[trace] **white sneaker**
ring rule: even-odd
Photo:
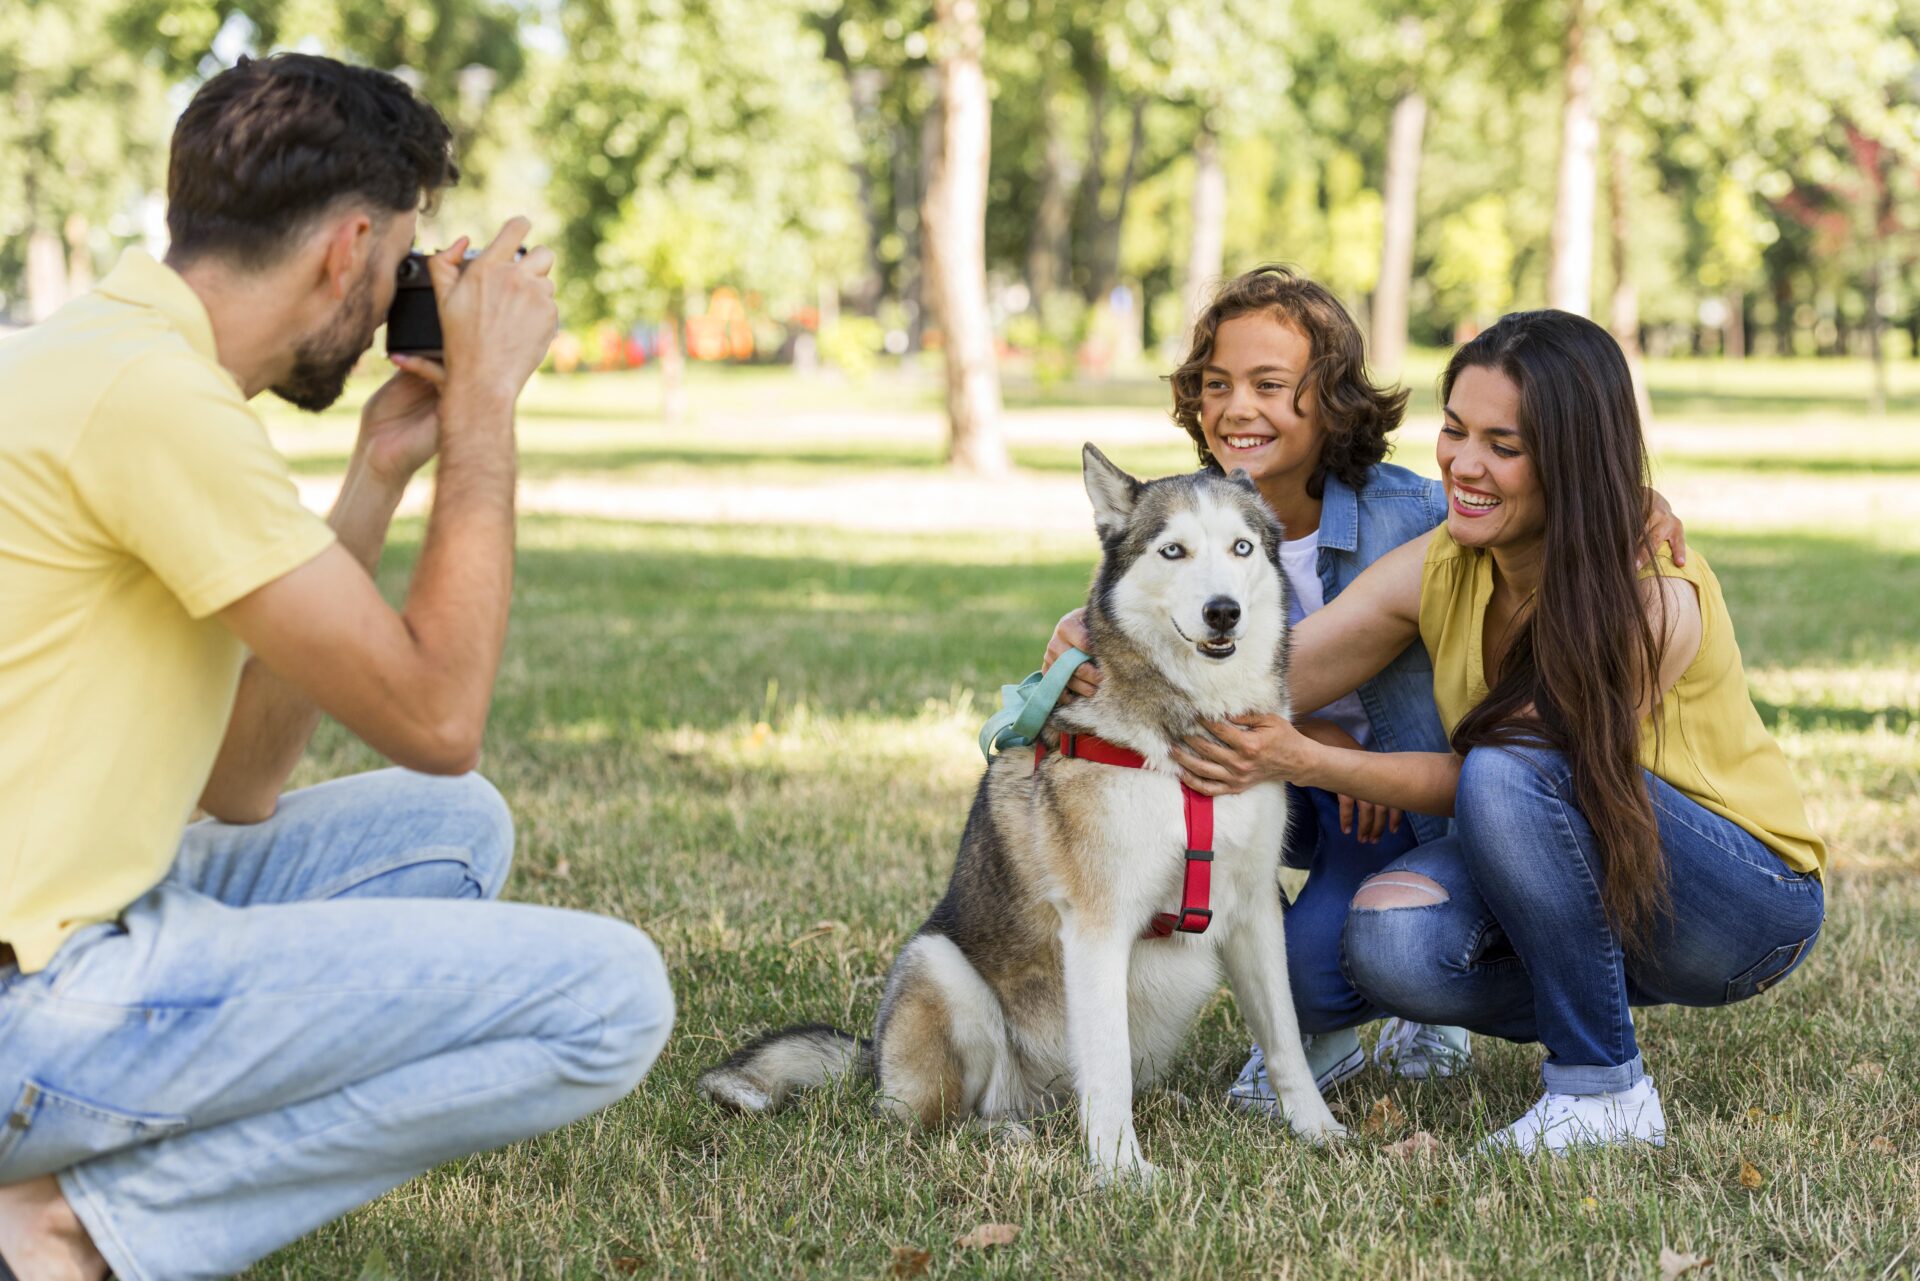
[[[1631,1087],[1621,1091],[1592,1095],[1570,1095],[1548,1092],[1511,1126],[1488,1137],[1479,1145],[1482,1152],[1516,1151],[1526,1156],[1543,1150],[1557,1155],[1577,1146],[1601,1146],[1643,1142],[1663,1148],[1667,1129],[1660,1097],[1650,1078],[1644,1076]]]
[[[1464,1028],[1417,1023],[1395,1017],[1385,1022],[1373,1053],[1374,1062],[1390,1074],[1417,1080],[1446,1078],[1463,1073],[1471,1066],[1470,1036]]]
[[[1326,1034],[1302,1036],[1302,1044],[1317,1087],[1322,1094],[1361,1071],[1367,1059],[1355,1031],[1348,1029]],[[1228,1104],[1237,1110],[1279,1115],[1281,1105],[1270,1083],[1263,1051],[1256,1045],[1251,1048],[1250,1056],[1228,1092]]]

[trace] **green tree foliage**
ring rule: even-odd
[[[12,298],[23,290],[30,252],[63,288],[69,248],[89,261],[137,232],[137,202],[158,185],[165,149],[165,79],[141,58],[118,45],[110,31],[114,0],[12,0],[0,8],[0,293]],[[86,262],[70,264],[84,278]],[[42,299],[42,310],[60,299]]]
[[[573,0],[562,12],[568,51],[544,107],[552,180],[549,195],[560,218],[569,314],[631,320],[679,314],[688,293],[726,284],[792,302],[823,282],[850,279],[859,265],[859,219],[850,164],[855,139],[844,79],[829,62],[810,6],[790,0]]]

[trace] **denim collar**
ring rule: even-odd
[[[1319,546],[1323,549],[1332,549],[1351,553],[1357,549],[1358,507],[1356,492],[1328,470],[1324,477],[1321,514],[1318,532]]]

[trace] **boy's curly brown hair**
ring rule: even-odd
[[[1307,337],[1312,357],[1294,393],[1296,410],[1302,397],[1310,392],[1327,436],[1320,464],[1309,482],[1309,494],[1321,498],[1329,471],[1356,490],[1364,485],[1367,470],[1391,452],[1387,436],[1400,425],[1409,393],[1404,388],[1386,389],[1371,381],[1365,368],[1363,336],[1345,308],[1329,290],[1284,265],[1267,263],[1227,281],[1196,320],[1187,359],[1169,376],[1173,397],[1172,418],[1194,441],[1203,465],[1218,469],[1201,428],[1201,403],[1205,369],[1212,358],[1216,331],[1222,322],[1250,313],[1269,312]]]

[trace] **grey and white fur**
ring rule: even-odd
[[[1059,705],[1041,735],[1051,749],[1063,730],[1090,733],[1143,754],[1146,769],[1122,768],[1046,753],[1035,768],[1033,749],[1012,749],[993,759],[976,793],[947,892],[890,969],[871,1042],[819,1024],[764,1035],[701,1076],[698,1088],[720,1104],[754,1112],[778,1107],[792,1092],[860,1072],[875,1076],[883,1107],[924,1126],[961,1121],[1010,1126],[1076,1098],[1089,1158],[1102,1179],[1152,1177],[1134,1131],[1132,1098],[1166,1070],[1223,972],[1266,1060],[1291,1129],[1316,1143],[1343,1133],[1316,1089],[1305,1061],[1288,983],[1277,871],[1287,823],[1287,797],[1277,781],[1216,799],[1211,925],[1204,933],[1142,939],[1149,918],[1179,904],[1186,841],[1181,790],[1168,750],[1212,719],[1244,713],[1287,714],[1287,585],[1278,565],[1282,530],[1244,473],[1187,475],[1141,483],[1086,445],[1083,469],[1103,552],[1085,613],[1090,642],[1105,675],[1096,695]]]

